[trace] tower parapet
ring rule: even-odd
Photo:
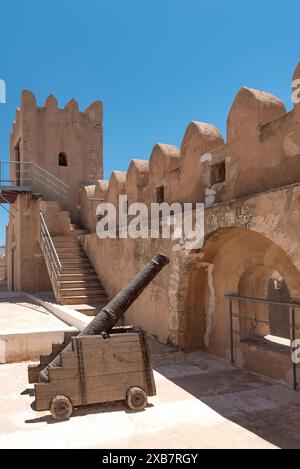
[[[21,96],[21,107],[17,110],[16,119],[11,132],[10,161],[33,162],[65,183],[71,188],[69,199],[65,205],[70,212],[75,223],[78,219],[79,213],[79,188],[83,185],[90,185],[103,178],[103,163],[102,126],[103,114],[101,101],[94,101],[84,112],[80,111],[77,101],[72,99],[65,105],[64,109],[59,108],[56,98],[52,95],[47,98],[43,107],[38,107],[35,96],[30,91],[24,90]]]

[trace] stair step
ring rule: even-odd
[[[75,274],[69,273],[62,273],[60,276],[60,282],[66,282],[79,281],[77,282],[84,281],[82,282],[89,281],[96,281],[100,282],[96,274],[91,271],[91,273],[83,273],[85,272],[79,273],[73,273]]]
[[[61,271],[60,275],[60,279],[62,275],[77,275],[75,274],[82,275],[90,275],[94,274],[94,270],[93,270],[92,266],[73,266],[75,267],[69,266],[64,266]]]
[[[57,245],[55,246],[57,251],[60,252],[79,252],[84,252],[81,246],[77,245],[71,246],[67,244],[63,246],[59,246]]]
[[[62,239],[58,239],[52,238],[53,244],[56,246],[64,246],[68,245],[77,246],[81,246],[81,244],[78,238],[74,236],[70,237],[69,237]]]
[[[71,240],[77,240],[77,233],[73,232],[73,233],[61,235],[57,235],[51,236],[53,240],[53,241],[60,240],[58,241]]]
[[[67,260],[67,261],[71,259],[75,261],[78,260],[86,260],[89,262],[90,262],[87,256],[83,253],[65,252],[62,253],[58,252],[59,259],[62,260]]]
[[[60,296],[66,298],[64,297],[75,296],[79,296],[84,295],[90,297],[88,296],[106,297],[106,294],[104,290],[100,288],[60,288],[59,291]]]
[[[95,296],[80,295],[82,296],[69,296],[60,298],[61,303],[66,305],[91,304],[91,305],[99,303],[103,301],[103,297],[94,295]],[[107,302],[103,302],[106,304],[108,303],[108,299]]]
[[[87,257],[83,260],[79,259],[75,259],[69,258],[63,259],[63,260],[62,264],[65,265],[79,264],[80,265],[84,264],[87,265],[91,265],[91,264]]]
[[[95,315],[103,307],[108,303],[108,298],[104,289],[93,267],[80,242],[79,237],[82,235],[89,234],[89,231],[72,224],[72,231],[67,234],[57,235],[52,237],[53,242],[58,254],[62,266],[60,274],[60,287],[58,293],[60,302],[65,305],[69,305],[74,309],[81,311],[88,315]]]
[[[89,231],[84,229],[76,228],[74,230],[70,230],[72,231],[77,235],[82,235],[89,234]]]
[[[101,290],[104,290],[99,280],[95,279],[96,280],[89,280],[91,281],[85,280],[76,280],[60,281],[60,287],[64,289],[67,288],[74,288],[76,287],[89,289],[92,288],[97,288]]]
[[[57,245],[63,245],[61,246],[68,245],[77,245],[75,246],[82,245],[76,237],[67,237],[69,238],[61,239],[52,238],[54,244]]]

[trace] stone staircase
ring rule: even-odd
[[[69,305],[74,309],[88,315],[95,315],[104,306],[108,303],[108,298],[104,289],[88,257],[84,251],[79,240],[79,236],[89,233],[86,231],[75,227],[69,234],[51,236],[60,261],[62,265],[59,281],[59,288],[57,293],[58,301],[64,305]]]
[[[0,293],[4,293],[8,291],[7,288],[7,284],[6,280],[0,280]]]

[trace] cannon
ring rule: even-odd
[[[156,392],[146,335],[143,330],[130,327],[114,327],[129,307],[169,261],[165,254],[157,253],[141,270],[134,278],[108,305],[104,307],[83,331],[71,339],[70,343],[60,351],[56,357],[51,356],[51,360],[38,375],[38,381],[35,385],[35,399],[36,410],[50,410],[52,415],[56,419],[70,418],[74,407],[89,404],[125,400],[130,408],[136,410],[142,410],[147,404],[147,396],[154,396]],[[41,364],[36,367],[41,371]],[[31,366],[31,377],[33,371]]]

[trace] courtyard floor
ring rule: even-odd
[[[57,318],[43,307],[32,303],[27,297],[18,296],[10,298],[9,293],[0,297],[0,329],[1,333],[15,331],[39,330],[42,329],[58,329],[65,328],[66,324]]]
[[[34,400],[33,386],[27,383],[27,363],[5,364],[0,366],[0,408],[1,412],[0,435],[0,448],[188,448],[300,448],[300,392],[295,392],[285,385],[251,372],[233,368],[226,362],[210,354],[199,352],[186,355],[151,340],[151,348],[157,388],[157,396],[150,398],[148,407],[143,412],[132,412],[122,403],[89,406],[76,409],[70,421],[55,422],[48,412],[35,412],[31,406]]]

